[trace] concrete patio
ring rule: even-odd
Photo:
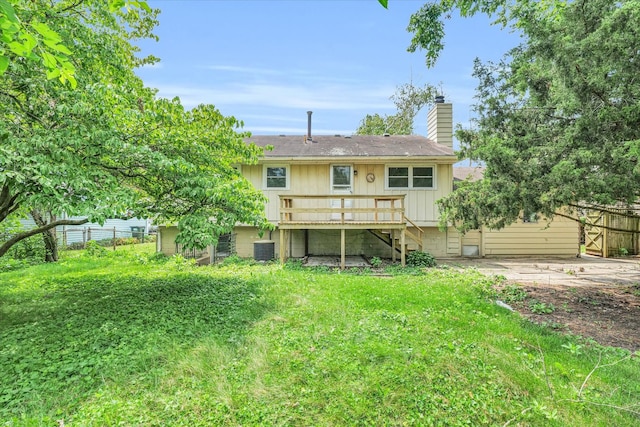
[[[501,275],[512,281],[523,283],[538,283],[577,286],[610,285],[628,285],[640,282],[640,259],[635,257],[623,258],[602,258],[586,255],[579,258],[485,258],[441,259],[437,261],[441,265],[448,265],[455,268],[474,268],[487,275]]]

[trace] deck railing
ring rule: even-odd
[[[368,224],[375,225],[406,224],[404,201],[406,195],[348,195],[280,195],[280,225],[330,224]]]

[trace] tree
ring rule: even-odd
[[[110,11],[102,1],[58,2],[53,10],[48,1],[34,0],[29,3],[21,22],[48,22],[51,30],[60,36],[60,45],[73,46],[75,89],[47,77],[47,66],[43,61],[31,60],[6,52],[10,59],[0,85],[0,224],[17,214],[51,212],[41,216],[38,228],[17,234],[0,246],[0,256],[21,239],[50,230],[59,225],[77,225],[89,221],[101,222],[110,217],[154,217],[160,222],[179,222],[180,231],[179,240],[187,247],[202,247],[215,242],[218,235],[229,230],[238,222],[269,228],[264,215],[264,197],[239,174],[233,165],[256,162],[262,149],[245,144],[244,139],[248,134],[241,131],[242,122],[222,115],[213,105],[201,105],[187,112],[178,100],[157,99],[155,90],[146,88],[133,71],[134,67],[154,58],[138,58],[134,40],[143,37],[151,37],[157,11],[145,8]],[[59,219],[62,214],[88,216],[82,220]]]
[[[435,97],[438,92],[436,88],[428,84],[421,87],[415,86],[411,83],[406,83],[396,88],[396,93],[389,98],[394,102],[397,111],[395,114],[382,116],[377,113],[371,115],[367,114],[361,122],[355,134],[364,135],[381,135],[385,134],[402,135],[408,135],[413,133],[413,123],[415,118],[418,113],[425,105],[434,101]]]
[[[19,0],[0,0],[0,76],[6,71],[11,60],[19,58],[42,63],[49,79],[58,78],[61,83],[68,83],[72,87],[76,87],[75,68],[72,62],[72,52],[67,44],[63,43],[62,37],[45,22],[30,14],[35,2],[27,2]],[[150,13],[152,12],[145,0],[107,0],[110,12],[115,13],[125,6],[128,10],[138,8]],[[50,12],[47,18],[76,7],[78,2],[59,1],[49,4]],[[23,21],[19,16],[25,17]],[[39,7],[36,3],[35,8]]]
[[[439,203],[443,221],[453,222],[463,231],[485,224],[493,228],[500,228],[516,220],[522,212],[538,212],[549,217],[564,207],[578,209],[589,206],[633,206],[640,195],[640,80],[640,2],[636,0],[625,1],[597,0],[534,2],[520,0],[510,2],[448,1],[426,5],[412,19],[409,29],[414,31],[414,40],[410,48],[427,48],[427,62],[434,61],[441,47],[442,20],[428,21],[424,17],[442,17],[456,8],[465,16],[483,12],[494,16],[499,24],[516,29],[522,33],[522,43],[511,51],[498,63],[483,64],[476,60],[474,74],[479,79],[476,127],[470,130],[457,130],[456,135],[464,147],[461,156],[485,163],[484,180],[463,185]]]

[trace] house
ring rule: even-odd
[[[471,230],[463,235],[458,236],[460,244],[460,255],[465,256],[480,256],[484,257],[499,256],[562,256],[573,257],[580,253],[580,235],[578,221],[557,215],[550,221],[544,217],[539,217],[534,214],[524,214],[516,222],[500,230],[491,229],[485,226],[477,230]],[[468,179],[474,181],[482,178],[485,168],[477,166],[469,167],[454,167],[454,183]],[[452,243],[455,242],[455,231],[451,231]]]
[[[242,257],[252,257],[260,245],[270,246],[274,256],[283,260],[311,255],[331,255],[340,257],[342,267],[348,255],[374,256],[398,259],[404,264],[406,255],[410,250],[424,250],[438,257],[452,257],[466,255],[526,254],[526,250],[500,249],[506,244],[526,248],[529,234],[544,233],[546,237],[535,241],[548,241],[551,246],[556,241],[546,240],[554,233],[541,230],[544,226],[529,225],[529,230],[517,231],[525,237],[515,241],[505,235],[491,239],[472,236],[468,233],[462,237],[452,226],[443,231],[438,228],[439,213],[436,201],[453,191],[454,165],[458,160],[453,150],[452,122],[452,105],[439,98],[428,114],[428,135],[386,135],[380,136],[358,135],[313,135],[310,111],[306,135],[290,136],[281,135],[253,136],[246,141],[264,147],[273,146],[256,165],[241,165],[241,172],[255,187],[262,190],[268,199],[265,209],[267,217],[277,228],[263,237],[256,228],[239,224],[234,231],[236,253]],[[176,227],[159,227],[158,250],[171,255],[180,249],[175,243]],[[577,230],[572,236],[577,242]],[[571,255],[575,255],[575,243]]]
[[[151,220],[149,219],[129,218],[131,219],[106,219],[103,225],[93,222],[88,222],[84,224],[75,226],[56,226],[56,233],[59,245],[66,246],[78,243],[84,243],[91,240],[101,240],[114,238],[141,237],[148,235],[150,230]],[[36,227],[36,223],[30,215],[19,221],[23,229],[28,230]],[[67,217],[64,213],[60,218],[76,220],[87,218],[80,216],[73,216]]]

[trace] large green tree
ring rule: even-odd
[[[453,222],[464,231],[482,224],[498,228],[513,222],[524,211],[552,215],[565,206],[576,210],[584,207],[621,206],[632,207],[640,195],[640,51],[640,4],[638,0],[616,1],[611,0],[545,1],[444,1],[427,4],[411,18],[409,29],[415,34],[410,49],[426,48],[427,63],[432,65],[443,46],[444,22],[448,14],[457,9],[464,17],[480,12],[492,15],[497,23],[522,33],[522,42],[497,63],[475,63],[475,76],[479,79],[476,126],[471,130],[458,130],[457,135],[463,146],[462,156],[484,163],[486,167],[484,180],[464,185],[440,202],[444,220]]]
[[[416,86],[412,82],[398,86],[395,93],[390,98],[396,107],[396,112],[390,115],[368,114],[362,119],[355,133],[362,135],[381,135],[385,134],[398,135],[409,135],[413,133],[413,126],[415,117],[424,106],[433,102],[438,91],[434,86],[427,84],[420,86]]]
[[[19,240],[64,224],[75,225],[89,221],[101,222],[110,217],[154,217],[160,222],[178,222],[181,231],[178,240],[188,247],[201,247],[215,242],[216,236],[230,229],[239,221],[267,228],[263,196],[241,177],[234,164],[255,162],[262,150],[245,144],[240,122],[232,117],[225,117],[212,105],[202,105],[187,112],[177,99],[158,99],[154,90],[146,87],[133,71],[135,67],[155,59],[137,57],[136,38],[152,37],[158,11],[145,8],[110,9],[104,1],[58,1],[32,0],[15,9],[24,27],[46,22],[49,30],[58,35],[60,45],[72,46],[72,54],[68,58],[73,64],[75,85],[63,84],[52,76],[45,61],[27,58],[7,49],[3,53],[9,59],[0,84],[0,223],[19,213],[50,212],[35,229],[17,234],[0,246],[0,257]],[[82,220],[59,219],[62,214],[87,216]]]

